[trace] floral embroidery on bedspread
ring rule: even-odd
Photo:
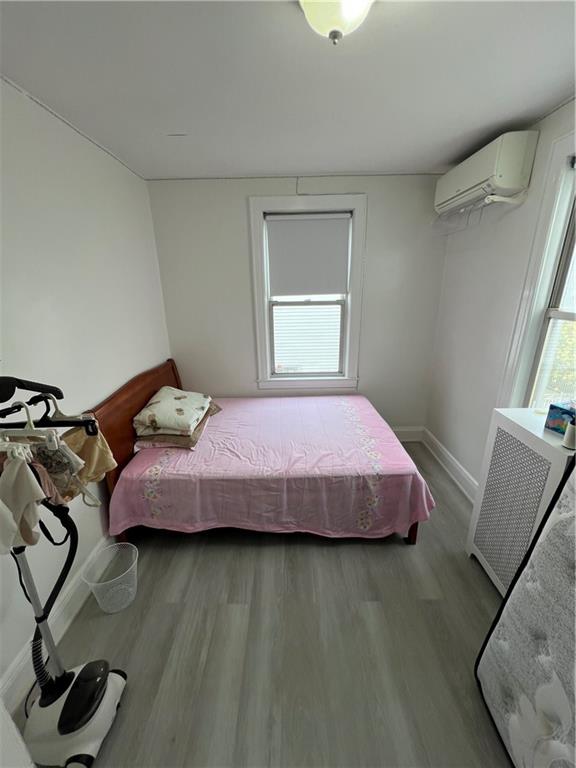
[[[143,499],[147,502],[151,516],[155,518],[162,514],[166,510],[161,502],[162,492],[160,478],[163,470],[165,469],[174,453],[174,449],[163,449],[157,463],[147,468],[145,472],[146,478],[143,489]]]
[[[358,514],[357,519],[358,528],[363,531],[369,530],[372,525],[374,512],[380,502],[379,483],[383,476],[383,469],[380,461],[382,457],[377,448],[377,440],[369,436],[367,428],[362,422],[357,409],[345,396],[339,402],[343,410],[345,418],[352,430],[358,437],[358,444],[370,461],[371,467],[376,474],[365,478],[367,485],[365,493],[364,504]]]

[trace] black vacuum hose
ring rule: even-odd
[[[43,607],[43,614],[46,620],[48,618],[55,602],[61,591],[70,572],[77,553],[79,536],[77,528],[69,513],[69,508],[64,505],[55,505],[44,499],[43,505],[51,511],[59,521],[66,531],[68,540],[68,550],[65,561],[58,577]],[[42,691],[52,685],[53,679],[46,667],[43,657],[43,645],[40,630],[36,625],[32,643],[32,658],[35,674]],[[40,679],[44,680],[43,684]]]
[[[66,531],[66,537],[62,543],[68,541],[68,551],[63,565],[59,575],[43,607],[43,618],[47,619],[57,598],[60,593],[69,574],[77,553],[79,536],[77,528],[69,513],[69,508],[64,505],[55,505],[45,499],[42,504],[52,512]],[[31,644],[33,668],[38,685],[42,691],[53,686],[54,680],[48,670],[43,657],[43,643],[39,627],[37,624]],[[46,536],[54,543],[52,537]]]

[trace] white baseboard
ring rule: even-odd
[[[393,427],[393,430],[400,442],[422,442],[430,451],[447,472],[469,500],[473,503],[478,489],[478,483],[474,478],[438,439],[425,427]]]
[[[29,689],[34,681],[34,673],[32,668],[30,642],[28,640],[19,652],[0,680],[0,695],[8,711],[13,714],[22,702]],[[49,624],[56,643],[60,641],[89,595],[89,589],[80,576],[83,567],[79,567],[70,579],[56,602],[50,615]],[[96,545],[86,561],[97,554],[110,540],[104,536]],[[33,619],[31,614],[31,625]]]
[[[422,442],[423,440],[424,427],[392,427],[393,430],[400,442]]]
[[[448,473],[469,500],[473,503],[478,489],[478,482],[447,449],[429,430],[424,428],[422,441]]]

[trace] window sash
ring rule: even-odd
[[[573,201],[558,262],[558,266],[550,297],[549,305],[544,314],[533,363],[528,383],[525,405],[531,408],[539,383],[538,379],[550,324],[552,320],[576,321],[576,313],[560,309],[560,305],[570,271],[571,261],[574,257],[576,209],[576,201]]]
[[[574,253],[575,231],[576,203],[573,202],[563,243],[556,276],[554,282],[549,305],[550,308],[560,308],[563,294],[565,289],[570,270],[571,262]]]
[[[553,308],[549,308],[546,312],[545,319],[549,321],[550,319],[554,319],[572,321],[576,320],[576,312],[572,312],[564,310]]]
[[[268,300],[270,359],[270,377],[274,379],[304,379],[312,377],[320,379],[324,377],[344,377],[345,353],[345,339],[347,298],[343,297],[336,300],[309,300],[305,299],[290,301],[272,299]],[[340,306],[340,339],[338,371],[316,372],[317,371],[288,372],[284,373],[275,371],[274,321],[273,314],[274,306],[286,306],[290,307],[299,306]]]
[[[553,371],[562,372],[562,365],[559,370],[553,367],[546,367],[546,356],[551,355],[556,356],[558,348],[554,346],[550,350],[548,347],[550,340],[550,334],[553,332],[552,323],[556,320],[576,327],[576,313],[559,312],[555,310],[550,310],[547,314],[547,319],[543,327],[543,340],[540,355],[535,359],[536,370],[528,404],[529,407],[541,408],[548,400],[543,397],[549,385],[550,380],[548,375]],[[561,402],[567,398],[571,400],[574,396],[574,392],[565,392],[556,396],[556,402]],[[562,329],[557,326],[556,330],[561,335]]]

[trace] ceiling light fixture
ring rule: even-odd
[[[345,36],[357,29],[366,18],[372,4],[373,0],[299,0],[302,9],[311,28],[320,35],[328,38],[335,45]]]

